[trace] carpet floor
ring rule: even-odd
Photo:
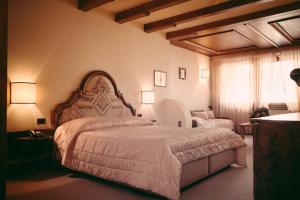
[[[132,200],[152,200],[161,199],[163,198],[137,190],[107,181],[81,174],[73,173],[68,170],[59,168],[54,168],[19,176],[15,176],[7,180],[7,200],[92,200],[121,200],[125,199]],[[234,167],[234,166],[227,168],[212,176],[196,183],[185,189],[181,193],[181,200],[253,200],[253,143],[252,136],[246,136],[246,141],[248,145],[248,167],[246,168]]]

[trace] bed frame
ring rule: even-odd
[[[81,83],[80,88],[75,91],[66,102],[59,104],[52,113],[52,126],[56,128],[63,123],[77,118],[97,116],[112,116],[116,117],[121,116],[135,116],[135,109],[128,103],[124,100],[122,93],[118,90],[115,82],[111,75],[103,71],[92,71],[86,75]],[[236,162],[236,149],[229,150],[210,156],[206,158],[197,160],[183,165],[182,169],[180,185],[183,188],[220,170]]]
[[[74,91],[67,101],[56,106],[54,110],[51,115],[52,127],[56,128],[65,122],[75,119],[84,117],[103,116],[120,116],[131,115],[135,116],[136,112],[132,105],[126,102],[121,92],[117,89],[117,85],[111,75],[106,72],[97,70],[98,71],[92,71],[85,76],[80,85],[80,88]]]

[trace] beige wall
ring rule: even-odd
[[[22,1],[16,0],[9,0],[8,77],[11,81],[32,81],[37,83],[37,104],[29,106],[23,105],[10,105],[8,109],[8,130],[16,130],[37,128],[36,117],[46,117],[47,125],[38,128],[50,127],[50,112],[57,104],[66,100],[72,91],[78,87],[83,76],[91,70],[105,70],[113,76],[125,98],[129,102],[137,109],[137,113],[142,113],[146,118],[162,120],[164,116],[164,108],[159,104],[166,98],[177,99],[191,109],[205,109],[209,103],[209,83],[207,79],[199,80],[199,68],[209,68],[209,57],[190,52],[170,45],[168,41],[160,33],[147,34],[143,32],[141,26],[134,23],[118,24],[113,21],[113,16],[98,9],[87,12],[82,12],[76,8],[76,1],[70,0],[26,0]],[[167,88],[153,87],[153,69],[167,71]],[[154,90],[156,101],[155,105],[140,105],[140,90]],[[178,79],[178,67],[185,67],[187,71],[187,80]]]

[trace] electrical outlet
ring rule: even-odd
[[[178,121],[178,127],[181,127],[182,123],[181,125],[181,121]]]
[[[37,118],[37,125],[44,124],[46,123],[46,119],[44,118]]]

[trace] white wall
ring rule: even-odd
[[[167,98],[171,98],[179,100],[189,108],[207,108],[209,100],[209,85],[208,80],[199,80],[199,67],[209,67],[209,57],[201,55],[172,46],[161,34],[157,33],[148,34],[143,32],[141,28],[134,23],[127,23],[122,25],[115,23],[111,14],[101,12],[97,9],[87,12],[83,12],[77,9],[75,0],[28,0],[24,1],[10,0],[8,10],[9,17],[8,36],[8,78],[12,81],[31,81],[37,83],[37,106],[15,105],[10,105],[8,109],[8,131],[37,128],[36,117],[46,117],[47,125],[38,127],[39,128],[50,127],[50,115],[55,106],[68,98],[72,91],[79,87],[80,82],[84,75],[93,70],[104,70],[112,75],[125,98],[129,102],[137,109],[137,113],[141,113],[148,118],[160,120],[164,119],[164,107],[160,106],[160,102]],[[167,88],[153,87],[153,73],[154,69],[166,71],[168,79]],[[140,104],[140,90],[154,90],[156,103],[152,106]],[[185,67],[187,71],[187,80],[178,79],[178,67]]]
[[[192,53],[184,49],[172,46],[171,50],[170,63],[171,70],[170,71],[171,74],[170,79],[170,98],[179,100],[183,102],[189,110],[196,109],[208,109],[209,102],[210,98],[210,79],[206,78],[200,78],[200,69],[209,69],[210,65],[210,58],[204,55]],[[187,76],[186,80],[178,79],[178,67],[186,68]]]
[[[165,107],[166,112],[165,115],[165,119],[163,119],[162,124],[164,124],[166,126],[178,126],[188,128],[192,128],[192,117],[189,109],[181,102],[177,100],[171,99],[166,99],[160,104]],[[178,124],[179,122],[180,124],[180,125]]]

